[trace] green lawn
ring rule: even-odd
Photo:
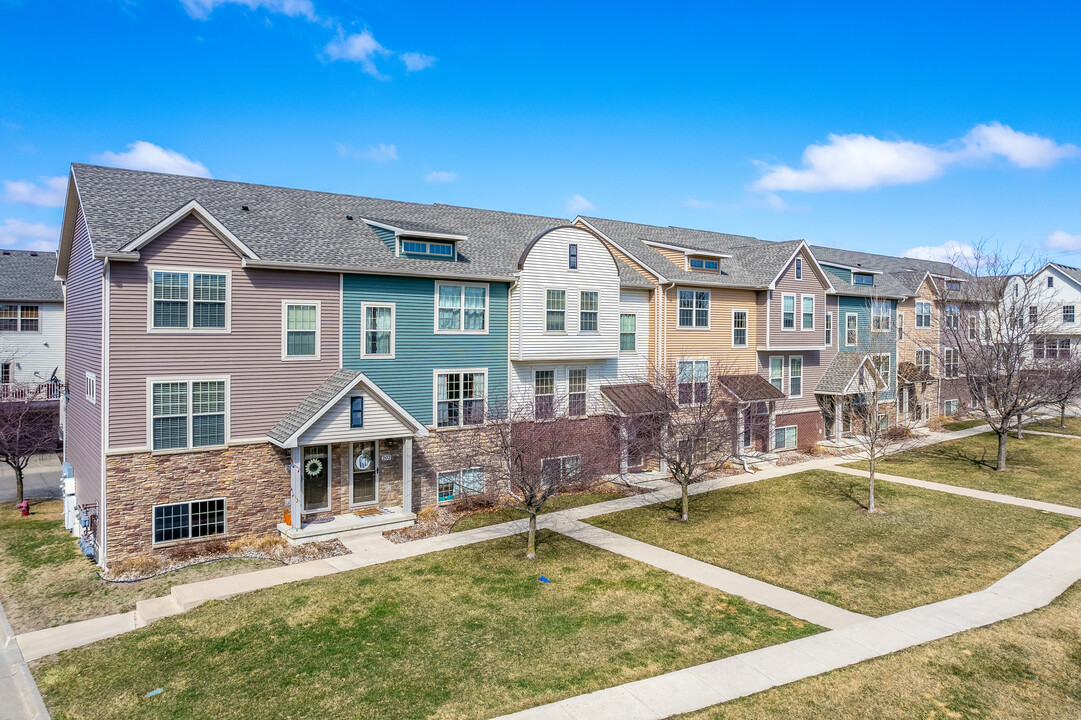
[[[108,583],[98,578],[96,566],[79,552],[74,538],[63,528],[62,502],[31,500],[31,515],[22,518],[12,503],[0,504],[0,598],[10,622],[17,633],[135,609],[135,601],[167,594],[173,585],[281,565],[269,560],[227,560],[193,567],[134,584]]]
[[[941,600],[986,587],[1081,524],[1078,519],[881,482],[877,483],[877,503],[884,512],[870,515],[860,505],[866,501],[867,483],[859,478],[825,471],[810,471],[691,496],[690,522],[681,524],[676,502],[658,504],[586,520],[595,525],[856,611],[877,616]]]
[[[1015,719],[1020,718],[1071,720],[1081,717],[1081,588],[1076,586],[1050,605],[1033,613],[764,692],[679,718],[683,720],[755,720],[784,717],[793,720],[908,720],[912,719],[965,720]]]
[[[947,422],[943,423],[944,429],[951,432],[987,425],[986,420],[979,418],[976,418],[967,420]]]
[[[1042,420],[1026,424],[1025,428],[1035,430],[1081,436],[1081,418],[1075,417],[1066,417],[1065,428],[1060,427],[1060,422],[1058,418]]]
[[[458,519],[453,526],[451,532],[458,532],[511,521],[528,517],[524,511],[511,507],[496,507],[465,515]],[[552,498],[546,502],[541,514],[548,513],[626,497],[625,493],[587,493],[557,496]]]
[[[522,537],[512,537],[287,585],[204,606],[137,631],[41,661],[33,669],[53,719],[166,718],[486,718],[812,634],[821,628],[556,534],[541,532],[540,560],[524,560]],[[143,696],[159,687],[165,691],[151,699]]]
[[[986,433],[924,447],[900,453],[894,457],[900,460],[880,463],[879,470],[884,473],[982,490],[1077,507],[1081,507],[1081,476],[1077,473],[1081,463],[1081,442],[1075,439],[1028,434],[1022,441],[1011,433],[1007,443],[1007,471],[996,472],[997,435]],[[864,462],[849,465],[866,470],[868,464]]]

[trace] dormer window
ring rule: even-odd
[[[952,291],[960,291],[960,283],[956,281],[947,281],[946,286],[947,290]]]
[[[429,255],[444,258],[453,258],[455,254],[454,243],[444,242],[413,240],[403,239],[401,241],[402,245],[401,252],[405,254],[416,255]]]
[[[719,261],[714,259],[710,259],[699,257],[689,257],[688,262],[690,269],[694,270],[713,271],[715,272],[719,270]]]
[[[868,273],[854,273],[852,277],[852,281],[854,285],[858,285],[873,286],[873,275]]]

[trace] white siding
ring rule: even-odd
[[[24,302],[20,305],[37,305],[40,309],[40,333],[17,332],[13,333],[0,333],[0,356],[6,363],[11,357],[12,367],[12,380],[18,382],[43,382],[49,380],[55,368],[58,378],[64,380],[64,350],[65,326],[63,305],[59,303],[40,303]]]
[[[323,414],[312,426],[301,435],[298,444],[305,445],[333,443],[412,436],[414,432],[394,414],[381,405],[378,399],[359,386],[355,391],[348,393]],[[364,428],[350,428],[350,397],[364,396]]]
[[[511,297],[511,329],[510,352],[512,360],[527,361],[545,360],[562,361],[616,358],[619,353],[620,286],[617,267],[611,254],[597,238],[582,229],[565,227],[556,229],[542,236],[530,249]],[[546,332],[546,293],[549,289],[566,291],[566,322],[564,332]],[[579,332],[580,291],[597,291],[599,296],[598,332]],[[572,242],[578,245],[578,270],[568,270],[568,247]]]
[[[620,314],[635,314],[637,318],[636,351],[632,353],[620,352],[617,361],[617,381],[622,383],[646,381],[649,363],[648,351],[650,344],[650,313],[651,309],[650,298],[650,291],[623,289],[620,295]]]
[[[619,383],[617,361],[613,360],[586,362],[537,362],[533,363],[513,362],[511,370],[511,392],[512,402],[525,404],[529,408],[533,398],[533,369],[545,370],[550,369],[555,371],[555,399],[559,413],[565,413],[567,408],[568,384],[568,369],[573,368],[587,368],[587,415],[602,414],[609,412],[600,396],[600,386]]]

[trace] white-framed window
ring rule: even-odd
[[[803,357],[800,355],[789,356],[789,397],[796,398],[802,397]]]
[[[884,382],[887,388],[891,387],[893,384],[891,376],[891,355],[887,353],[872,356],[872,361],[874,364],[876,371]]]
[[[177,268],[148,266],[148,332],[171,332],[210,333],[230,332],[231,271],[220,269]]]
[[[1029,322],[1034,325],[1038,322],[1039,312],[1037,306],[1030,306],[1028,315],[1029,317]]]
[[[557,481],[566,482],[578,479],[581,471],[581,455],[564,456],[547,458],[541,460],[541,477],[549,483]]]
[[[959,402],[957,399],[945,400],[943,406],[943,411],[945,415],[952,416],[957,414],[959,406]]]
[[[688,265],[690,269],[694,270],[719,271],[719,264],[718,260],[699,257],[688,257]]]
[[[749,314],[747,309],[734,309],[732,312],[732,348],[744,348],[748,347],[748,320]]]
[[[546,323],[545,328],[547,332],[565,332],[566,328],[566,290],[548,289],[546,292]]]
[[[1062,318],[1064,323],[1075,323],[1075,305],[1064,305],[1062,311]]]
[[[435,284],[436,306],[435,333],[488,334],[488,315],[489,285],[482,283],[447,283],[438,280]]]
[[[968,340],[973,341],[978,340],[978,319],[975,317],[968,317]]]
[[[320,335],[321,301],[302,301],[282,300],[282,360],[319,360],[321,348]]]
[[[931,371],[932,355],[932,351],[929,349],[917,349],[915,352],[915,364],[918,370],[925,374],[930,375]]]
[[[784,360],[783,356],[770,356],[769,361],[769,382],[778,390],[784,393]]]
[[[858,339],[858,315],[855,313],[845,313],[845,346],[856,346]]]
[[[636,333],[637,317],[635,313],[620,314],[620,352],[636,352]]]
[[[1049,275],[1047,278],[1046,286],[1051,289],[1054,285],[1054,277]],[[1016,287],[1015,289],[1015,295],[1016,293]]]
[[[827,312],[825,316],[825,345],[828,347],[832,346],[832,339],[833,329],[832,324],[833,316],[833,312]]]
[[[404,254],[415,254],[430,255],[443,258],[453,259],[455,256],[455,247],[453,243],[448,242],[417,240],[413,240],[401,238],[401,252]]]
[[[784,450],[795,449],[797,446],[797,426],[791,424],[790,426],[775,427],[775,436],[774,441],[776,450]]]
[[[679,404],[684,405],[690,405],[704,402],[708,398],[709,386],[709,359],[688,359],[677,362],[677,392]]]
[[[897,341],[900,342],[904,340],[905,326],[905,312],[897,312]]]
[[[871,327],[873,332],[889,332],[891,325],[891,309],[889,301],[883,301],[873,300],[871,307]]]
[[[803,295],[801,298],[801,330],[815,330],[815,299],[813,295]]]
[[[928,301],[923,301],[917,300],[915,304],[916,324],[916,328],[930,328],[932,323],[932,303]]]
[[[782,295],[782,330],[795,330],[795,295]]]
[[[11,363],[0,363],[0,384],[7,384],[11,382]]]
[[[555,369],[534,369],[533,385],[534,395],[534,418],[539,419],[550,419],[554,417],[555,411]]]
[[[943,352],[943,365],[944,377],[949,378],[957,378],[959,375],[959,356],[958,351],[954,348],[945,348]]]
[[[801,258],[795,258],[795,279],[800,280],[803,276],[803,266]]]
[[[677,324],[679,328],[703,328],[708,329],[710,325],[710,310],[711,292],[707,290],[690,290],[680,289],[677,294],[678,302],[678,315]]]
[[[226,502],[224,498],[209,499],[152,506],[152,544],[158,544],[205,537],[226,533]]]
[[[580,417],[587,415],[588,383],[588,370],[584,368],[568,368],[568,415],[574,417]]]
[[[599,304],[599,292],[595,291],[580,291],[580,299],[579,314],[580,318],[579,327],[579,332],[597,332],[598,328]]]
[[[41,333],[40,316],[40,307],[36,305],[0,304],[0,333]]]
[[[85,389],[86,393],[86,399],[91,403],[96,405],[96,394],[97,378],[96,374],[86,371],[85,376],[86,385]],[[9,382],[6,380],[0,379],[0,382]]]
[[[458,427],[482,424],[485,420],[486,387],[487,369],[473,369],[469,370],[435,370],[435,410],[436,424],[438,428]]]
[[[578,245],[572,242],[568,247],[568,269],[573,270],[578,270]]]
[[[887,430],[889,425],[888,414],[882,413],[877,416],[879,430],[883,431]]]
[[[956,305],[947,305],[945,311],[945,327],[949,330],[955,330],[959,329],[959,307]]]
[[[148,443],[153,451],[223,446],[228,439],[228,411],[229,377],[213,377],[167,378],[147,378]]]
[[[366,303],[361,303],[362,328],[361,357],[391,359],[395,358],[396,332],[396,303]]]
[[[858,285],[873,286],[874,278],[873,274],[865,273],[853,273],[852,278],[853,285]]]
[[[437,473],[437,499],[439,503],[447,503],[464,496],[470,496],[482,494],[485,488],[485,476],[482,468],[467,468],[460,470],[441,472]]]

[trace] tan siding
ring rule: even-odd
[[[678,329],[678,289],[694,289],[689,286],[678,286],[666,290],[667,362],[673,362],[682,357],[710,357],[712,373],[755,373],[755,348],[758,341],[755,317],[756,292],[751,290],[710,288],[710,328],[706,330]],[[732,313],[733,309],[745,309],[748,313],[748,348],[732,348]]]
[[[685,270],[687,269],[686,257],[684,253],[679,251],[658,247],[651,247],[654,250],[678,268]]]
[[[803,266],[802,279],[797,280],[795,276],[795,257],[779,278],[770,300],[770,331],[769,348],[820,346],[824,343],[825,284],[812,269],[812,262],[806,250],[801,250],[798,256],[802,258]],[[815,299],[815,326],[813,331],[805,331],[801,329],[801,299],[802,295],[813,295]],[[795,330],[782,330],[783,318],[783,298],[785,294],[795,295]]]
[[[655,283],[657,281],[656,276],[641,265],[630,258],[618,248],[610,243],[604,241],[604,244],[616,258],[630,267],[648,280]]]
[[[142,249],[139,262],[112,265],[110,355],[112,365],[109,448],[147,447],[146,378],[154,376],[231,375],[230,439],[259,438],[339,366],[339,276],[335,274],[242,269],[240,258],[194,217],[189,216]],[[231,332],[223,334],[168,334],[147,332],[148,265],[231,269]],[[281,360],[281,300],[321,301],[321,353],[319,361],[285,362]]]

